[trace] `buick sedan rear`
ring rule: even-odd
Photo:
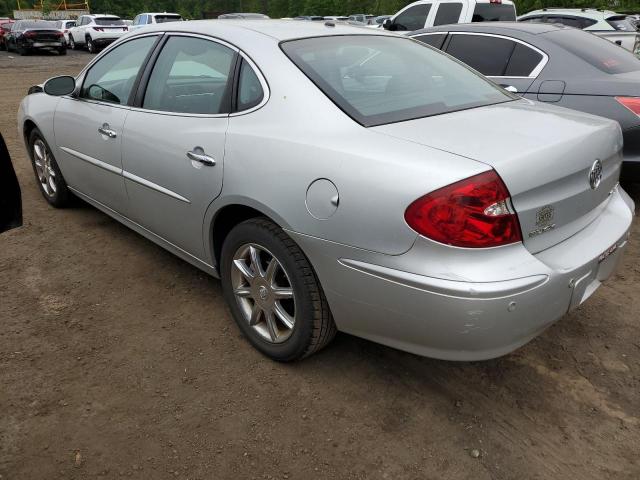
[[[510,94],[450,57],[412,40],[383,32],[330,23],[228,20],[224,22],[187,22],[146,28],[115,43],[76,77],[59,77],[33,89],[21,104],[18,121],[44,198],[55,207],[67,206],[74,194],[210,274],[220,278],[232,314],[242,332],[257,349],[275,360],[289,361],[308,356],[328,344],[338,330],[418,354],[453,360],[480,360],[503,355],[519,347],[588,298],[614,271],[626,246],[634,205],[618,184],[621,162],[622,136],[617,122],[524,99]]]

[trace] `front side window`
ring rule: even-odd
[[[86,75],[80,93],[80,97],[88,99],[123,105],[127,104],[137,76],[143,64],[148,53],[156,41],[155,35],[132,40],[122,44],[109,52],[94,64]]]
[[[440,3],[438,8],[434,22],[434,26],[451,24],[458,23],[462,9],[462,3]]]
[[[429,12],[431,8],[431,4],[420,4],[409,8],[398,15],[393,22],[391,30],[398,31],[415,31],[424,28]]]
[[[486,76],[503,76],[510,58],[515,46],[515,42],[506,39],[494,37],[477,35],[466,35],[454,34],[452,37],[447,48],[447,53],[455,57],[464,63],[470,66]]]
[[[231,49],[213,41],[197,38],[176,36],[168,40],[157,60],[149,80],[142,108],[161,111],[194,114],[215,114],[228,113],[230,109],[230,97],[228,89],[236,53]]]
[[[258,106],[264,97],[264,92],[260,82],[255,72],[247,62],[243,60],[240,71],[239,80],[237,106],[237,110],[242,111]]]
[[[315,85],[341,109],[356,121],[367,127],[419,118],[509,101],[515,99],[491,82],[476,74],[463,65],[450,59],[446,55],[406,38],[386,36],[348,36],[320,37],[284,42],[281,47],[285,53]]]
[[[472,17],[472,22],[504,21],[516,21],[516,11],[514,5],[498,3],[476,3]]]

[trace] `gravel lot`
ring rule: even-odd
[[[219,283],[85,204],[69,210],[54,210],[41,197],[16,127],[17,106],[29,86],[59,74],[75,74],[91,57],[86,52],[22,57],[0,51],[0,130],[6,138],[23,191],[25,227],[0,235],[0,479],[74,479],[123,477],[146,479],[278,478],[457,479],[639,479],[640,475],[640,225],[638,221],[620,273],[588,301],[527,346],[504,358],[482,363],[451,363],[416,357],[342,334],[321,354],[298,364],[280,365],[265,359],[244,341],[225,307]],[[640,187],[628,187],[636,202],[640,202]]]

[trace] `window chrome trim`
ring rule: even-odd
[[[451,35],[471,35],[491,37],[503,39],[515,42],[523,45],[533,50],[542,55],[542,59],[536,67],[532,70],[528,76],[487,76],[490,78],[504,78],[527,79],[536,79],[548,62],[549,58],[545,52],[534,46],[526,42],[516,38],[507,36],[506,35],[485,33],[467,32],[462,32],[454,31],[452,32],[447,32]],[[436,34],[441,32],[432,32]]]
[[[252,69],[256,75],[259,81],[263,91],[263,98],[261,102],[257,105],[251,108],[237,112],[233,112],[228,116],[233,117],[249,114],[260,109],[269,101],[270,97],[270,90],[269,85],[261,70],[250,57],[243,52],[239,50],[239,55],[247,62]]]

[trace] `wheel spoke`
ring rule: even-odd
[[[42,146],[38,143],[35,143],[34,146],[34,153],[37,159],[38,159],[41,163],[44,158]]]
[[[260,307],[256,304],[255,303],[252,309],[251,314],[249,325],[254,326],[258,324],[260,320],[260,318],[262,311]]]
[[[250,284],[255,278],[254,274],[245,262],[241,259],[238,259],[234,260],[234,265],[241,273]]]
[[[258,249],[253,246],[250,246],[249,249],[252,269],[255,275],[258,276],[264,277],[265,275],[260,262],[259,252]]]
[[[294,326],[294,320],[284,309],[279,302],[276,302],[274,308],[274,313],[278,318],[288,329],[292,329]]]
[[[269,263],[266,270],[265,275],[265,279],[270,283],[268,284],[273,285],[275,277],[275,275],[279,266],[279,264],[277,260],[276,260],[274,256]]]
[[[279,300],[284,299],[289,299],[293,298],[293,290],[292,288],[280,287],[274,287],[272,291],[273,294],[275,299]]]
[[[274,317],[273,312],[265,312],[265,317],[268,330],[272,341],[276,341],[278,338],[278,332],[276,322]]]
[[[251,298],[252,294],[250,289],[245,287],[240,287],[236,289],[235,288],[234,294],[239,297],[244,298]]]

